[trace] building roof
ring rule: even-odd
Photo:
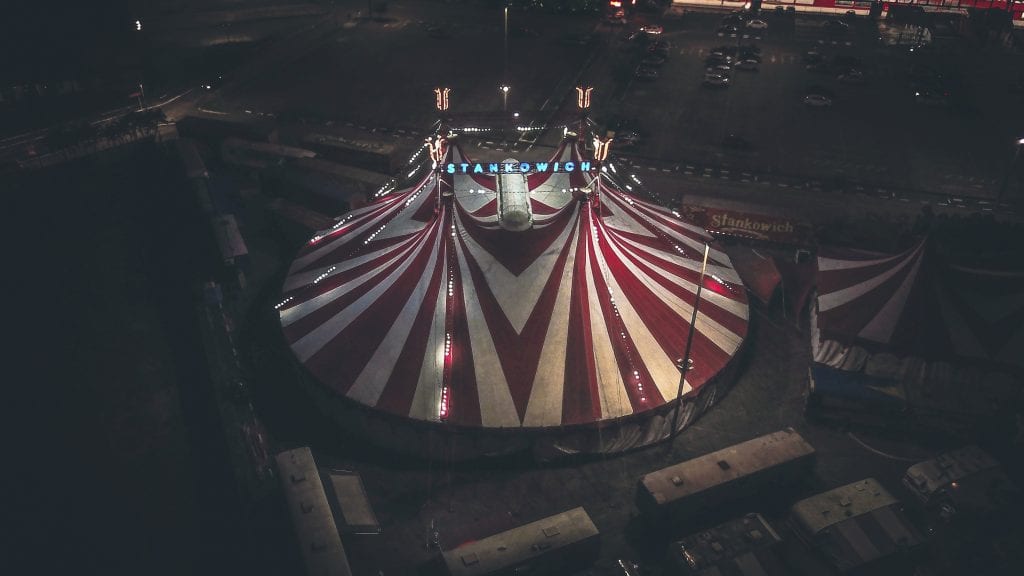
[[[932,494],[970,476],[984,472],[999,467],[998,462],[988,454],[975,446],[967,446],[940,455],[934,458],[913,465],[908,468],[906,475],[911,481],[914,489],[924,494]]]
[[[803,535],[842,571],[847,571],[888,558],[923,542],[923,538],[899,510],[899,501],[871,477],[801,500],[792,507],[792,512],[799,534]]]
[[[771,525],[761,515],[752,513],[700,532],[688,536],[670,545],[670,557],[687,574],[706,576],[728,574],[744,576],[781,576],[788,573],[778,556],[771,550],[783,541]]]
[[[320,576],[348,576],[352,574],[314,458],[308,446],[278,453],[275,458],[280,480],[295,533],[306,568],[306,574]]]
[[[953,504],[962,512],[977,513],[1003,512],[1020,494],[997,460],[976,446],[966,446],[909,467],[904,478],[904,483],[916,494],[928,503],[938,496]]]
[[[814,457],[815,451],[792,427],[690,459],[646,475],[641,478],[641,484],[659,504],[675,501],[785,463]]]
[[[456,547],[443,552],[442,556],[450,575],[455,576],[480,576],[507,573],[508,569],[516,566],[529,565],[531,560],[555,553],[557,549],[570,547],[599,538],[600,533],[583,506],[573,509]]]
[[[530,217],[522,232],[506,228],[500,218],[497,176],[433,171],[411,187],[383,195],[315,235],[293,261],[278,308],[283,332],[296,357],[319,382],[341,396],[373,408],[415,420],[494,428],[536,428],[587,424],[645,413],[675,400],[704,246],[711,236],[658,205],[643,200],[618,187],[610,175],[595,182],[594,173],[535,171],[526,174]],[[693,394],[729,363],[747,335],[747,297],[727,255],[712,247],[705,277],[684,394]],[[584,159],[577,142],[565,142],[548,162],[580,164]],[[456,142],[450,143],[440,165],[471,163]]]
[[[900,502],[873,478],[868,478],[817,495],[800,501],[793,506],[792,511],[805,529],[812,534],[816,534],[827,528],[847,519],[868,513]]]

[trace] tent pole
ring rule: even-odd
[[[675,408],[673,412],[672,425],[670,429],[670,438],[674,437],[677,433],[678,418],[681,404],[681,400],[686,374],[689,368],[691,348],[695,330],[695,326],[703,283],[705,275],[709,251],[709,245],[706,241],[704,244],[704,251],[699,281],[697,285],[696,296],[691,317],[688,336],[683,359],[679,367],[681,374],[677,391]]]

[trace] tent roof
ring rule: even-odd
[[[887,351],[933,359],[955,356],[986,359],[1020,365],[1022,361],[1019,351],[1024,349],[1024,271],[1000,272],[959,267],[943,261],[929,240],[924,238],[902,253],[891,255],[823,249],[818,258],[818,325],[822,340],[831,339],[848,345],[855,344],[877,351]]]
[[[542,427],[589,423],[641,413],[673,401],[680,375],[676,362],[683,356],[707,232],[678,220],[668,209],[632,197],[602,178],[599,197],[590,198],[583,192],[594,184],[590,175],[577,172],[527,175],[533,227],[517,232],[501,228],[495,176],[430,174],[415,186],[386,195],[338,220],[335,226],[317,234],[295,259],[286,280],[279,312],[283,331],[295,355],[319,381],[341,395],[374,408],[414,419],[487,427]],[[746,336],[748,308],[744,291],[727,255],[712,248],[701,300],[685,394],[700,388],[729,362]],[[563,144],[551,159],[581,159],[581,151],[575,142]],[[457,143],[451,142],[444,162],[467,161]],[[451,199],[438,200],[438,189],[452,192]]]
[[[762,254],[755,249],[743,246],[737,246],[729,251],[730,256],[737,271],[746,286],[757,299],[766,304],[770,302],[776,289],[782,281],[782,277],[773,257]]]

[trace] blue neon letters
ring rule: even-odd
[[[449,174],[488,174],[492,175],[499,174],[522,173],[547,173],[562,172],[566,173],[577,172],[588,172],[592,170],[592,165],[590,161],[572,162],[574,161],[562,162],[551,162],[485,163],[448,163],[443,166],[443,171]]]

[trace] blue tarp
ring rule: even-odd
[[[815,393],[823,396],[860,401],[878,405],[890,404],[894,407],[901,407],[905,402],[905,395],[902,387],[898,381],[868,375],[861,372],[855,372],[836,369],[819,363],[813,363],[811,369],[811,376],[815,385]]]

